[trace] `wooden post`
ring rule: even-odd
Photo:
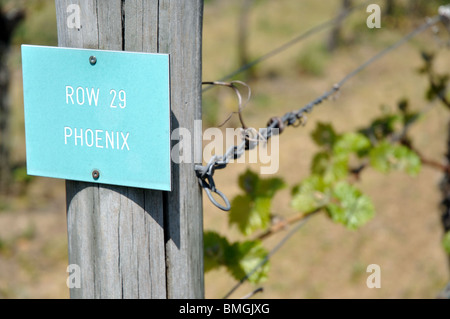
[[[203,224],[201,191],[193,168],[195,163],[172,164],[172,192],[167,192],[71,181],[66,181],[69,263],[79,265],[81,274],[81,288],[70,288],[71,298],[204,298],[203,261]],[[171,119],[172,130],[181,127],[188,129],[194,138],[194,120],[201,120],[201,40],[203,0],[56,0],[56,5],[59,46],[98,49],[170,53]],[[79,7],[81,28],[68,28],[67,19],[72,19]],[[192,146],[192,160],[195,153]]]

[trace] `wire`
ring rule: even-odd
[[[199,180],[200,185],[205,189],[219,194],[226,204],[225,206],[219,205],[213,201],[216,206],[223,210],[230,210],[229,202],[223,194],[216,189],[213,179],[215,169],[221,169],[225,168],[231,159],[237,159],[247,150],[253,149],[258,145],[260,141],[267,141],[272,135],[281,133],[286,126],[297,126],[300,124],[305,124],[306,118],[305,113],[311,112],[315,106],[319,105],[337,92],[352,78],[361,72],[370,65],[377,61],[415,36],[441,21],[446,24],[447,16],[441,14],[431,18],[427,19],[427,21],[399,40],[378,53],[357,67],[352,71],[346,75],[329,90],[320,96],[296,111],[289,112],[280,117],[275,117],[271,118],[266,128],[260,129],[258,134],[261,138],[251,140],[247,138],[239,145],[230,147],[223,156],[216,155],[211,158],[207,165],[195,165],[194,169]],[[244,136],[248,135],[251,128],[247,128],[244,132]]]
[[[322,95],[306,105],[295,113],[293,113],[298,119],[303,115],[303,113],[312,111],[313,107],[321,103],[337,92],[345,84],[352,78],[361,72],[366,68],[387,54],[391,52],[408,41],[415,36],[441,21],[441,16],[436,16],[429,19],[424,23],[405,36],[393,44],[389,46],[375,55],[346,75],[329,90]],[[288,112],[284,116],[287,120],[291,118],[293,112]]]
[[[312,213],[301,221],[286,234],[281,240],[264,258],[233,287],[222,299],[226,299],[233,293],[246,281],[260,268],[267,263],[272,256],[295,234],[300,228],[302,228],[312,215]]]
[[[331,19],[323,22],[311,28],[295,37],[289,41],[270,51],[250,62],[244,65],[220,79],[219,81],[225,81],[241,73],[262,62],[267,60],[272,57],[286,50],[301,41],[333,25],[342,21],[342,19],[346,18],[351,12],[364,6],[370,1],[366,0],[362,3],[351,7],[338,14],[338,15]],[[208,90],[213,86],[208,86],[202,90],[204,92]]]
[[[376,61],[388,53],[394,50],[420,33],[424,31],[437,23],[441,20],[441,16],[436,16],[427,20],[427,22],[418,27],[408,34],[392,45],[386,48],[371,58],[354,70],[348,74],[338,83],[339,88],[344,84],[350,79],[360,72],[368,66]]]

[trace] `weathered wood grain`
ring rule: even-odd
[[[201,44],[202,14],[203,4],[201,0],[184,1],[180,0],[159,0],[159,52],[170,53],[171,73],[171,79],[172,130],[178,127],[187,128],[194,136],[194,120],[201,120]],[[201,210],[201,193],[196,176],[193,173],[194,163],[172,164],[173,177],[172,181],[173,191],[167,194],[167,202],[168,206],[165,217],[166,227],[166,236],[170,239],[166,242],[168,294],[169,298],[203,298],[203,289],[198,289],[199,286],[203,287],[203,261],[202,236],[203,220]],[[191,147],[191,158],[194,159],[194,147]],[[192,139],[191,145],[196,145]],[[179,282],[185,283],[180,287]]]
[[[81,288],[71,288],[71,298],[204,298],[203,284],[202,213],[201,193],[193,168],[194,163],[172,164],[172,192],[166,192],[72,181],[66,181],[69,264],[78,264],[81,269]],[[171,65],[171,88],[172,128],[181,127],[193,129],[195,119],[201,119],[201,44],[202,0],[163,0],[55,0],[56,5],[59,46],[97,49],[169,53]],[[72,30],[67,27],[68,4],[79,4],[81,11],[81,28]]]

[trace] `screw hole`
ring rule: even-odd
[[[93,170],[92,172],[92,176],[94,180],[97,180],[100,176],[100,172],[97,170]]]

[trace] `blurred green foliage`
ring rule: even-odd
[[[248,236],[259,230],[265,230],[270,225],[271,217],[271,205],[273,198],[278,191],[285,187],[285,183],[279,178],[260,178],[259,175],[247,169],[239,178],[238,184],[243,193],[235,197],[232,201],[231,210],[228,216],[230,226],[235,225],[243,235]],[[253,283],[260,283],[268,277],[269,266],[266,259],[268,253],[262,245],[260,240],[249,240],[242,242],[235,242],[231,243],[224,237],[215,232],[207,231],[204,235],[205,263],[205,271],[224,266],[236,280],[240,280],[256,268],[258,269],[249,276],[248,280]]]
[[[314,76],[321,76],[325,74],[325,69],[327,65],[330,55],[326,48],[324,44],[317,44],[306,47],[304,50],[303,49],[297,59],[297,67],[301,73],[303,73]]]
[[[449,231],[445,233],[442,243],[445,251],[446,251],[446,253],[450,255],[450,231]]]

